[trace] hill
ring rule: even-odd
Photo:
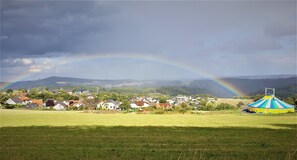
[[[98,86],[106,88],[125,88],[129,87],[138,88],[150,87],[155,89],[159,93],[171,95],[183,94],[187,95],[196,94],[211,94],[218,97],[232,97],[236,95],[212,80],[192,80],[188,81],[182,80],[120,80],[102,80],[88,79],[65,77],[54,77],[56,76],[43,79],[36,80],[32,81],[21,81],[14,83],[2,89],[7,89],[9,88],[14,89],[23,88],[28,89],[36,87],[54,87],[58,88],[67,86],[68,88],[80,86],[96,87]],[[247,95],[253,94],[257,94],[263,92],[266,87],[277,88],[277,93],[281,93],[287,95],[292,95],[296,93],[297,77],[288,77],[280,78],[274,75],[275,78],[259,79],[257,78],[253,79],[249,78],[245,79],[243,77],[239,78],[224,78],[218,80],[226,82],[230,84],[234,87],[243,92]]]

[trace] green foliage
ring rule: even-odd
[[[4,108],[9,109],[19,108],[23,108],[25,106],[21,104],[6,104],[5,103]]]
[[[121,105],[120,106],[121,109],[124,110],[129,110],[130,108],[130,102],[127,100],[123,100]]]
[[[193,110],[194,108],[194,107],[190,105],[185,108],[187,110]]]
[[[41,90],[37,88],[33,88],[28,94],[28,97],[32,99],[43,99],[44,101],[50,99],[63,100],[79,100],[79,97],[72,95],[71,95],[64,91],[60,91],[56,96],[53,92],[46,90]]]
[[[98,102],[98,101],[95,100],[97,99],[84,99],[84,103],[87,109],[90,110],[95,110],[97,106]]]
[[[239,103],[238,101],[237,107],[239,108],[245,104],[241,101]]]
[[[16,108],[16,105],[9,104],[5,104],[4,108],[5,107],[7,109],[12,109]]]
[[[13,93],[13,90],[11,89],[7,89],[6,92],[8,94]]]
[[[166,103],[167,101],[166,97],[163,96],[159,98],[159,103]]]
[[[202,106],[207,106],[205,105],[209,102],[206,100],[202,100],[198,103]]]
[[[183,114],[186,113],[187,110],[184,108],[182,108],[178,110],[178,112]]]
[[[235,109],[235,107],[227,103],[220,103],[220,105],[219,103],[215,109],[218,110],[226,110]]]
[[[187,103],[183,102],[180,104],[180,105],[182,109],[186,109],[188,107]]]
[[[285,102],[292,105],[297,106],[297,93],[295,96],[286,98],[287,99],[284,99]]]
[[[257,101],[265,96],[265,94],[258,94],[253,96],[252,95],[252,99],[255,101]]]
[[[165,112],[165,110],[161,108],[159,108],[155,110],[154,113],[157,114],[164,114]]]
[[[218,104],[213,102],[208,102],[204,105],[201,105],[201,103],[199,108],[198,106],[198,110],[208,111],[221,110],[228,110],[235,109],[235,107],[227,103],[222,103]]]
[[[9,98],[10,97],[6,94],[2,94],[4,93],[0,92],[0,105],[4,105]]]
[[[212,102],[207,102],[206,105],[206,110],[210,111],[214,111],[216,107],[216,104]]]

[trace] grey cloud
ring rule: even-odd
[[[296,21],[289,21],[291,22],[283,23],[285,22],[281,23],[277,23],[268,25],[264,28],[264,33],[266,33],[266,34],[277,38],[287,36],[295,36],[296,38]]]
[[[30,66],[35,64],[35,61],[33,59],[29,58],[17,58],[15,59],[1,59],[1,67],[25,67]]]
[[[174,55],[179,56],[180,53],[189,55],[198,54],[209,53],[219,48],[212,48],[201,53],[201,47],[214,39],[220,38],[224,41],[229,32],[237,32],[240,34],[257,34],[267,23],[272,24],[278,22],[285,17],[294,17],[294,11],[291,7],[294,2],[209,2],[127,2],[65,1],[59,2],[43,1],[4,1],[1,7],[2,19],[2,32],[10,38],[2,41],[2,46],[3,57],[36,56],[48,56],[53,53],[57,56],[67,53],[72,54],[84,52],[84,53],[105,52],[136,52]],[[269,48],[269,44],[257,45],[264,42],[261,42],[250,45],[242,46],[242,50],[249,46],[255,46],[261,50]]]
[[[144,1],[140,2],[70,1],[1,1],[2,26],[1,45],[2,60],[10,59],[37,58],[35,59],[49,58],[49,64],[42,64],[43,60],[36,60],[36,64],[26,67],[35,72],[49,65],[55,67],[59,57],[67,59],[76,54],[92,54],[137,53],[157,58],[162,57],[193,66],[202,70],[209,70],[215,74],[260,74],[255,68],[264,67],[245,57],[261,58],[268,53],[276,57],[285,54],[290,57],[296,54],[296,47],[292,41],[292,35],[296,34],[296,1],[275,1],[263,2],[249,1],[239,2],[235,1],[223,2],[216,1],[166,2],[156,1],[152,2]],[[109,68],[120,67],[128,61],[123,60],[119,62],[110,62],[105,69],[94,63],[92,67],[101,69],[101,73],[106,73]],[[279,73],[282,69],[287,70],[292,65],[282,61],[284,65],[274,66],[279,70],[272,70]],[[47,72],[63,75],[71,72],[66,70],[54,72],[52,67]],[[92,72],[88,73],[81,72],[81,76],[90,77],[90,74],[98,76]],[[121,72],[128,77],[134,76],[127,72]],[[266,68],[274,64],[265,62]],[[134,68],[135,66],[129,63],[128,67]],[[156,67],[155,70],[162,70],[162,67]],[[240,65],[241,69],[236,70]],[[255,53],[250,55],[247,53]]]
[[[261,52],[266,51],[278,50],[282,48],[282,46],[276,39],[272,39],[266,36],[252,36],[254,37],[246,36],[248,37],[243,37],[235,38],[226,41],[221,44],[220,44],[218,48],[223,51],[240,54],[241,53],[251,53],[249,54],[257,53]]]
[[[76,2],[72,1],[56,2],[48,2],[32,1],[28,2],[12,1],[4,1],[1,6],[2,22],[2,34],[10,38],[3,41],[1,41],[3,47],[2,50],[4,57],[12,57],[22,55],[24,56],[29,55],[42,55],[48,52],[75,52],[76,46],[84,42],[83,40],[90,34],[97,32],[101,32],[109,30],[111,27],[105,19],[105,17],[118,13],[117,9],[109,5],[99,4],[93,1],[89,2]]]

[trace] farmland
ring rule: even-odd
[[[1,116],[1,146],[0,155],[1,159],[297,159],[297,119],[296,114],[278,115],[248,115],[237,112],[205,112],[198,114],[166,114],[162,115],[150,114],[137,114],[133,113],[125,114],[103,114],[85,113],[78,111],[69,111],[65,112],[51,111],[4,110],[0,110]]]

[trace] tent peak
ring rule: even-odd
[[[274,98],[275,94],[275,88],[265,88],[265,95],[268,96],[273,96]]]

